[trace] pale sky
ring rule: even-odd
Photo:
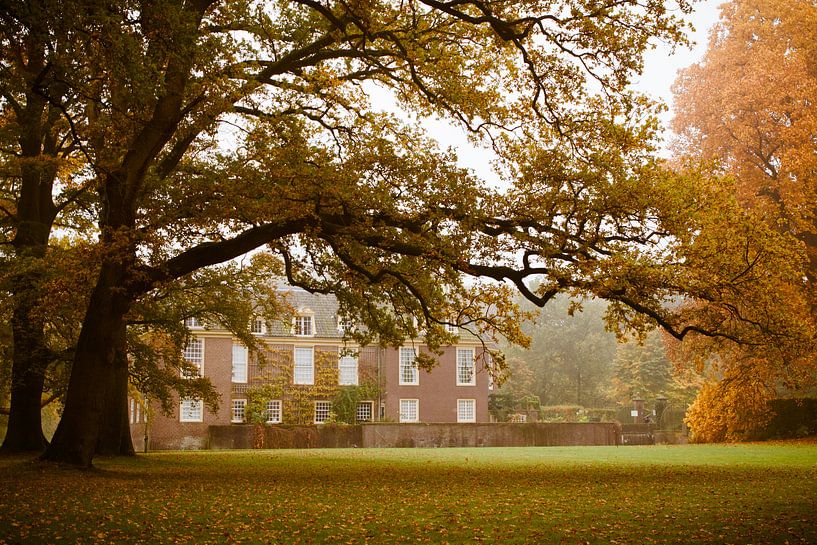
[[[645,57],[645,64],[643,76],[634,84],[634,88],[664,102],[671,110],[672,102],[671,87],[676,77],[677,71],[690,65],[701,59],[706,50],[709,31],[719,17],[719,6],[727,0],[698,0],[693,5],[693,13],[685,18],[692,23],[695,29],[690,35],[692,43],[690,47],[678,47],[672,54],[669,47],[658,43],[655,50],[649,52]],[[476,148],[469,142],[463,132],[442,121],[426,120],[421,123],[438,139],[443,147],[453,146],[457,149],[460,165],[474,170],[484,179],[491,180],[495,178],[491,168],[492,155],[490,151]],[[673,112],[669,111],[660,117],[667,133]]]

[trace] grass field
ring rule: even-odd
[[[82,471],[35,463],[22,458],[0,458],[0,544],[73,543],[491,543],[817,543],[817,444],[781,444],[483,449],[428,449],[194,452],[156,453],[131,459],[97,460],[95,470]]]

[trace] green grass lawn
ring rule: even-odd
[[[29,462],[21,458],[0,458],[0,544],[21,543],[373,543],[817,543],[817,444],[694,445],[690,446],[440,449],[363,449],[155,453],[130,459],[97,460],[95,470],[82,471]]]

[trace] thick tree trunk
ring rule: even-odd
[[[41,452],[47,447],[47,441],[42,431],[41,410],[41,402],[44,380],[44,372],[35,372],[34,367],[18,361],[15,357],[13,364],[13,377],[11,393],[9,421],[5,437],[0,452],[6,453],[27,452]]]
[[[14,290],[13,299],[14,308],[11,321],[13,338],[12,379],[9,421],[6,434],[1,450],[7,452],[42,451],[48,444],[42,432],[41,417],[41,402],[46,370],[50,360],[50,352],[47,348],[43,331],[43,319],[36,317],[37,295],[36,290],[33,286],[38,274],[28,274],[15,279],[18,288]]]
[[[124,327],[124,316],[128,309],[130,301],[122,287],[127,266],[122,261],[111,259],[103,264],[95,287],[90,300],[76,349],[63,415],[51,443],[41,458],[45,460],[90,467],[100,439],[100,427],[103,422],[108,396],[115,391],[115,369],[120,345],[119,340]]]
[[[133,456],[135,452],[130,432],[130,426],[128,408],[128,384],[129,380],[127,350],[126,326],[123,322],[117,335],[117,347],[113,364],[113,378],[111,386],[106,396],[96,453],[100,455],[115,456]]]

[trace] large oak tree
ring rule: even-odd
[[[679,40],[678,22],[662,2],[606,1],[299,1],[269,3],[165,0],[158,2],[47,2],[34,14],[56,28],[55,18],[71,22],[75,69],[60,71],[60,83],[82,100],[70,104],[57,93],[37,86],[37,94],[59,111],[80,151],[84,174],[64,183],[82,187],[95,201],[98,267],[77,343],[63,417],[44,458],[88,466],[95,454],[110,392],[124,392],[121,351],[126,324],[147,294],[265,244],[278,255],[290,283],[338,295],[344,311],[358,316],[385,343],[418,333],[408,315],[419,317],[431,347],[449,340],[442,325],[450,320],[484,333],[521,338],[505,285],[513,285],[539,306],[561,291],[588,293],[611,300],[611,320],[639,330],[657,323],[679,338],[692,331],[732,338],[731,320],[713,321],[714,312],[680,320],[664,303],[681,292],[711,300],[714,296],[691,270],[712,248],[679,256],[684,243],[696,240],[695,224],[711,206],[693,186],[680,185],[652,161],[654,124],[647,101],[625,91],[630,77],[641,69],[641,55],[651,38]],[[409,116],[440,115],[470,130],[476,140],[494,146],[506,190],[494,190],[457,165],[453,153],[439,150],[429,136],[395,115],[381,112],[372,101],[385,88]],[[20,39],[30,36],[31,2],[12,3],[3,16],[19,24]],[[472,284],[467,276],[497,279],[506,283]],[[752,268],[777,267],[775,259],[763,259]],[[543,279],[536,291],[527,287],[531,277]],[[666,237],[672,229],[682,235],[673,241]],[[740,232],[751,243],[755,234]]]

